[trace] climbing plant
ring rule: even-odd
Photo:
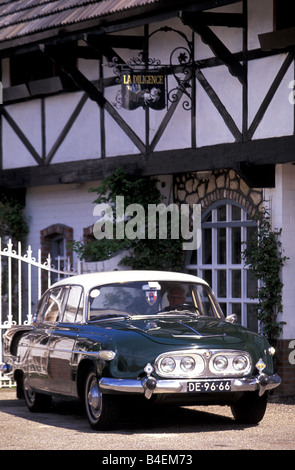
[[[245,244],[246,246],[243,252],[244,259],[250,270],[253,277],[260,282],[257,295],[258,299],[256,314],[262,325],[262,333],[268,338],[270,342],[274,342],[279,336],[284,322],[278,320],[278,315],[283,311],[282,302],[282,292],[283,284],[281,280],[281,270],[287,258],[283,253],[280,237],[282,230],[272,230],[270,217],[267,210],[263,210],[256,219],[258,223],[256,232]]]
[[[4,202],[0,201],[0,236],[2,239],[6,237],[11,239],[15,245],[18,241],[24,242],[29,231],[27,222],[24,216],[23,211],[23,207],[19,202],[12,198],[6,198],[2,201]]]
[[[2,244],[1,248],[3,249],[3,245],[7,243],[10,238],[15,249],[17,249],[18,242],[25,243],[27,235],[29,231],[28,225],[23,213],[23,207],[16,199],[0,194],[0,236]],[[1,276],[2,284],[1,282],[2,308],[3,313],[7,312],[8,306],[8,300],[7,296],[8,288],[8,272],[9,272],[7,260],[2,259],[1,266]],[[17,276],[17,260],[13,259],[11,261],[12,277],[12,311],[14,314],[17,310],[17,295],[15,295],[18,287]]]
[[[167,238],[163,239],[158,236],[154,239],[148,238],[148,205],[153,204],[157,205],[162,203],[164,198],[157,187],[157,180],[144,177],[134,176],[129,174],[119,167],[113,174],[108,177],[96,188],[91,188],[90,192],[96,192],[96,198],[93,202],[100,205],[107,205],[112,208],[113,218],[113,222],[112,232],[114,236],[110,238],[106,236],[99,239],[94,238],[85,242],[83,241],[75,241],[72,245],[73,250],[77,252],[80,258],[89,261],[100,261],[108,259],[121,251],[126,250],[126,255],[119,264],[136,269],[182,270],[184,261],[181,237],[174,239],[171,238],[171,223],[168,219],[167,230]],[[124,220],[119,223],[124,224],[123,237],[119,236],[116,232],[118,219],[117,207],[116,202],[118,197],[124,198],[124,207],[134,207],[133,204],[140,205],[144,210],[144,220],[141,221],[145,231],[140,236],[136,236],[132,239],[126,236],[126,227],[131,218],[125,215]],[[158,220],[155,234],[159,234]],[[139,230],[134,222],[134,231]]]

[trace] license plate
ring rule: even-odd
[[[195,382],[197,381],[187,383],[187,392],[192,393],[214,392],[227,392],[231,391],[231,382],[227,380],[215,380],[211,381],[203,381]]]

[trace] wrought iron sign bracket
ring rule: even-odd
[[[121,85],[121,89],[117,93],[114,104],[115,108],[135,109],[139,107],[148,107],[158,110],[169,107],[169,103],[175,103],[184,95],[188,98],[182,103],[183,109],[190,110],[192,106],[192,80],[194,76],[193,45],[184,33],[169,27],[162,27],[149,35],[148,39],[159,32],[173,32],[181,36],[186,41],[184,45],[178,46],[171,51],[170,55],[169,64],[162,64],[160,59],[152,57],[144,50],[124,63],[119,63],[118,58],[114,57],[107,65],[111,68],[116,76],[116,82]]]

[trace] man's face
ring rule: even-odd
[[[176,306],[184,303],[185,301],[185,295],[184,291],[180,288],[177,288],[177,287],[170,290],[168,296],[169,306],[172,307],[176,307]]]

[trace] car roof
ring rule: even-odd
[[[208,284],[203,279],[189,274],[172,272],[143,270],[127,270],[125,271],[122,270],[118,271],[112,271],[89,273],[69,277],[61,280],[53,284],[51,287],[76,284],[83,286],[87,290],[100,285],[112,283],[116,283],[140,281],[169,281],[199,283],[206,285]]]

